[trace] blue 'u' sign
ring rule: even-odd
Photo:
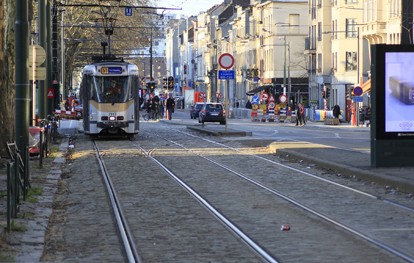
[[[132,7],[125,7],[125,16],[132,16]]]

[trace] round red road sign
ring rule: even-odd
[[[359,86],[355,86],[353,92],[354,90],[354,95],[357,96],[361,96],[363,92],[362,88]]]
[[[264,93],[260,93],[262,94],[260,95],[262,100],[267,100],[268,98],[268,94],[266,92],[262,92]]]
[[[221,68],[228,69],[232,67],[233,67],[234,63],[234,58],[231,54],[227,53],[224,53],[219,57],[219,61],[218,61]]]

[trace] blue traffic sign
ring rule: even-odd
[[[234,79],[235,77],[235,71],[233,70],[219,70],[219,79]]]
[[[359,96],[354,96],[353,98],[353,102],[363,102],[363,97]]]
[[[354,90],[354,95],[357,96],[361,96],[363,92],[362,88],[359,86],[355,86],[353,92]]]
[[[125,16],[132,16],[132,7],[125,7]]]
[[[254,104],[259,104],[260,99],[259,96],[256,95],[252,97],[252,99],[251,103]]]

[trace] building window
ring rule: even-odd
[[[346,5],[347,4],[358,3],[358,0],[345,0]]]
[[[357,53],[355,52],[346,52],[346,71],[350,71],[358,69],[357,68]]]
[[[322,54],[320,53],[318,53],[317,60],[317,72],[320,73],[322,72]]]
[[[318,22],[318,41],[321,41],[322,39],[322,23],[320,22]]]
[[[346,19],[346,37],[349,38],[354,38],[358,37],[356,25],[356,19]]]

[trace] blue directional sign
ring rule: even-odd
[[[354,101],[352,102],[363,102],[363,97],[359,96],[354,96],[352,100]]]
[[[125,16],[132,16],[132,7],[125,7]]]
[[[259,96],[256,95],[252,97],[252,99],[251,103],[254,104],[259,104],[260,99]]]
[[[233,70],[219,70],[219,79],[234,79],[235,77],[235,71]]]

